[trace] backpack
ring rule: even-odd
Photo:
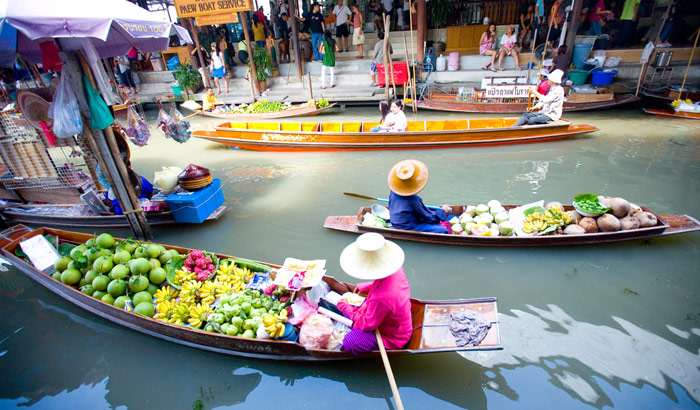
[[[404,1],[402,0],[392,0],[392,8],[398,10],[403,10]]]

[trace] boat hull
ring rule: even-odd
[[[232,120],[235,121],[253,121],[262,120],[301,117],[309,117],[318,115],[331,109],[337,105],[337,103],[333,103],[323,108],[309,107],[295,107],[280,111],[265,113],[250,114],[236,113],[223,113],[200,111],[199,114],[208,117]]]
[[[334,124],[338,131],[304,131],[314,126],[325,127],[324,123],[317,124],[311,123],[289,124],[295,127],[299,127],[299,131],[282,128],[282,124],[277,124],[279,129],[246,129],[248,123],[232,124],[224,124],[213,131],[194,131],[193,136],[226,145],[261,151],[336,151],[359,150],[393,150],[458,148],[478,146],[501,145],[549,141],[561,139],[575,135],[597,131],[598,128],[588,125],[574,125],[567,121],[562,120],[547,124],[519,127],[508,127],[517,120],[511,117],[500,119],[487,119],[452,121],[410,122],[408,131],[399,133],[389,132],[372,133],[356,131],[362,129],[367,130],[377,123]],[[433,123],[452,124],[460,124],[463,128],[411,131],[410,126],[423,126],[423,130],[430,128]],[[355,131],[343,132],[347,125],[354,125]],[[470,128],[470,123],[478,124],[478,127]],[[262,123],[256,123],[254,127],[262,127]]]
[[[522,113],[527,111],[527,103],[499,103],[473,102],[455,101],[457,99],[447,100],[424,99],[418,106],[419,108],[442,111],[470,113]],[[598,101],[565,101],[563,108],[564,112],[584,111],[605,109],[639,101],[640,98],[632,94],[617,94],[612,98],[603,98]]]
[[[663,109],[659,109],[643,108],[644,112],[648,114],[659,116],[668,117],[700,120],[700,112],[692,112],[676,111],[671,108]]]
[[[194,348],[230,355],[270,359],[308,361],[338,360],[380,356],[379,351],[357,356],[343,351],[306,349],[300,343],[228,336],[170,324],[136,314],[100,301],[54,279],[15,256],[14,251],[22,240],[38,235],[55,234],[65,242],[82,243],[93,236],[90,235],[41,227],[35,231],[25,232],[2,248],[3,254],[12,264],[43,286],[70,302],[102,318],[135,331],[165,340]],[[439,301],[420,301],[412,298],[412,311],[414,323],[414,332],[406,348],[388,351],[388,355],[401,355],[472,350],[502,350],[496,298],[483,298],[482,299]],[[493,324],[484,340],[477,346],[456,347],[444,342],[446,337],[451,337],[446,323],[449,319],[449,313],[458,311],[468,309],[476,311],[486,320]],[[331,277],[323,277],[332,289],[342,292],[352,290],[354,286],[339,282]],[[189,252],[189,249],[167,246],[168,249],[175,249],[181,253]],[[218,255],[221,259],[231,257],[226,255]]]
[[[362,225],[358,223],[366,212],[371,212],[371,208],[361,208],[357,216],[328,216],[324,223],[324,228],[359,234],[370,232],[380,232],[383,236],[395,239],[431,243],[467,246],[527,247],[590,245],[636,240],[689,232],[700,231],[700,222],[687,215],[657,215],[658,224],[653,227],[623,231],[590,233],[579,235],[508,236],[486,237],[470,235],[452,235],[404,230],[389,228],[376,228]],[[455,206],[457,216],[463,211],[462,207]],[[574,209],[567,205],[566,210]],[[504,206],[508,209],[514,206]]]

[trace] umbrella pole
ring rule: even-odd
[[[686,81],[688,73],[695,51],[698,41],[699,36],[700,38],[700,29],[698,29],[693,47],[688,63],[679,95],[679,100],[681,99]],[[686,92],[686,96],[690,95]]]

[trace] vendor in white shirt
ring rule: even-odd
[[[549,92],[545,95],[539,93],[534,86],[529,90],[538,98],[539,102],[533,107],[528,109],[528,112],[523,114],[513,126],[545,124],[551,121],[559,120],[562,116],[563,104],[565,100],[564,91],[561,85],[563,71],[557,69],[547,75],[548,81],[550,87]]]
[[[396,99],[391,102],[389,114],[386,115],[382,124],[377,127],[372,129],[373,132],[404,132],[407,128],[407,119],[403,110],[403,105],[401,99]]]

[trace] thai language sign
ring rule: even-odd
[[[182,18],[189,17],[195,17],[208,15],[230,13],[242,11],[248,11],[253,9],[253,5],[251,0],[174,0],[174,2],[178,17]]]
[[[118,21],[119,25],[132,36],[137,38],[146,37],[168,37],[169,34],[170,24],[165,22],[161,24],[145,24],[142,22],[131,22],[127,20]]]
[[[202,26],[220,24],[235,23],[239,22],[237,13],[224,13],[226,14],[210,15],[196,17],[195,21],[197,26]]]
[[[528,91],[531,86],[527,85],[502,84],[500,85],[487,85],[485,89],[485,96],[491,98],[526,98],[528,95]]]

